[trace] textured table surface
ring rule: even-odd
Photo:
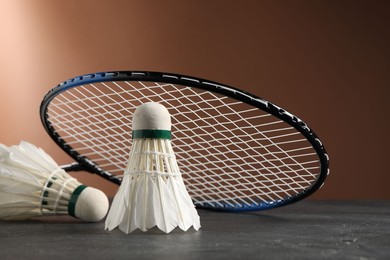
[[[390,201],[310,201],[306,200],[286,207],[267,211],[244,213],[224,213],[200,210],[202,228],[199,232],[191,231],[185,232],[175,231],[167,235],[154,230],[145,233],[137,232],[127,235],[118,230],[110,232],[103,230],[105,223],[84,223],[70,217],[47,217],[25,222],[0,222],[0,259],[195,259],[344,259],[390,259]]]

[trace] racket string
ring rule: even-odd
[[[172,116],[173,124],[173,143],[180,169],[190,194],[196,203],[209,203],[239,205],[249,205],[284,199],[299,193],[310,187],[318,177],[320,166],[316,153],[306,138],[286,123],[275,117],[240,101],[214,93],[184,86],[151,82],[137,82],[122,81],[114,82],[95,83],[71,89],[55,97],[48,108],[49,120],[62,138],[75,150],[89,158],[105,170],[116,175],[123,174],[131,145],[131,120],[133,112],[138,105],[149,101],[160,102],[168,108]]]

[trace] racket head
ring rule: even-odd
[[[322,186],[329,171],[329,158],[321,141],[308,125],[294,115],[269,101],[227,85],[194,77],[169,73],[137,71],[114,71],[89,74],[73,78],[61,83],[48,92],[41,103],[40,113],[41,120],[46,131],[57,144],[77,162],[63,167],[67,170],[95,173],[112,182],[120,184],[131,147],[131,117],[136,107],[145,102],[152,101],[161,103],[167,107],[173,117],[172,141],[178,163],[186,186],[196,206],[202,208],[226,211],[239,211],[262,210],[283,206],[300,200],[310,195]]]

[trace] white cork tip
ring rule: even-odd
[[[171,130],[171,118],[167,108],[160,104],[155,102],[149,102],[141,105],[136,109],[133,118],[133,130]]]
[[[101,191],[95,188],[87,187],[80,194],[75,206],[75,216],[78,218],[87,222],[99,222],[104,218],[108,211],[109,206],[109,202],[107,196]]]

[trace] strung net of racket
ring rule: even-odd
[[[269,209],[289,204],[305,198],[321,187],[328,173],[328,156],[319,138],[302,120],[278,106],[270,102],[235,88],[203,79],[169,73],[128,71],[89,74],[73,78],[61,83],[46,94],[41,105],[40,114],[43,125],[50,136],[75,162],[62,167],[68,171],[86,171],[96,174],[119,185],[127,163],[132,142],[131,120],[136,107],[146,102],[158,102],[167,107],[172,117],[172,143],[178,164],[186,186],[196,206],[202,208],[229,211],[244,211]]]

